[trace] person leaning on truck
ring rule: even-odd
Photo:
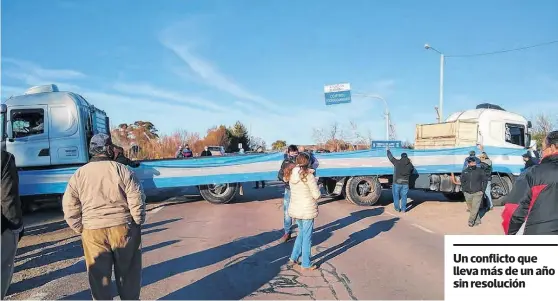
[[[459,184],[464,195],[469,213],[469,217],[468,224],[470,228],[481,224],[481,217],[479,213],[487,183],[487,175],[485,170],[477,166],[475,157],[468,157],[467,160],[468,166],[462,172],[459,182],[454,182],[454,184]],[[452,179],[454,179],[453,174],[452,175]]]
[[[20,196],[19,193],[19,179],[14,157],[12,154],[2,149],[1,154],[1,216],[1,298],[3,301],[11,282],[14,269],[14,260],[16,253],[18,243],[22,236],[24,230]]]
[[[64,217],[70,228],[81,235],[92,297],[96,300],[112,300],[110,281],[114,264],[116,283],[121,300],[139,300],[141,285],[142,256],[141,249],[141,225],[145,220],[145,197],[141,184],[130,169],[120,163],[113,161],[114,152],[111,138],[105,134],[97,134],[91,138],[89,150],[92,157],[89,163],[79,168],[69,180],[62,202]]]
[[[529,168],[524,174],[517,178],[509,194],[505,197],[504,204],[505,207],[502,213],[502,225],[506,235],[515,235],[519,234],[528,235],[558,235],[558,208],[557,204],[558,198],[558,131],[554,131],[549,133],[543,142],[542,159],[540,163]],[[520,231],[523,225],[525,230]]]
[[[288,211],[290,200],[290,187],[288,182],[285,182],[284,174],[285,168],[291,164],[296,164],[296,158],[298,155],[298,149],[296,145],[289,145],[283,161],[278,174],[278,179],[284,183],[285,183],[285,188],[283,204],[284,214],[284,234],[281,238],[281,242],[287,242],[291,237],[292,218],[289,216]]]
[[[407,196],[409,189],[409,183],[410,177],[414,171],[414,167],[412,163],[408,157],[407,153],[401,153],[401,159],[394,158],[391,152],[388,147],[387,152],[387,156],[388,158],[394,166],[394,170],[392,187],[393,201],[394,207],[397,212],[401,212],[405,213],[407,206]]]

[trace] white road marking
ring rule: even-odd
[[[434,233],[433,231],[426,228],[420,225],[416,224],[413,224],[411,225],[419,229],[429,233]]]
[[[383,211],[387,214],[395,217],[397,217],[399,216],[395,214],[388,211]]]
[[[158,207],[152,210],[147,214],[152,215],[162,210],[164,206],[159,206],[161,207]]]

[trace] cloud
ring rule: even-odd
[[[45,69],[40,66],[33,63],[27,61],[10,58],[2,58],[3,62],[12,64],[18,67],[20,71],[15,73],[16,74],[27,73],[34,77],[43,79],[44,78],[58,80],[63,80],[81,78],[85,77],[85,75],[78,71],[66,69]]]
[[[273,102],[262,97],[254,94],[247,90],[219,71],[217,67],[200,56],[194,54],[193,49],[192,42],[186,39],[182,31],[180,35],[175,34],[180,26],[175,25],[168,28],[160,34],[159,39],[162,45],[171,51],[187,65],[194,74],[204,81],[204,83],[241,99],[247,100],[272,110],[281,110],[282,108]]]
[[[220,105],[206,99],[194,96],[183,95],[182,93],[175,92],[156,88],[148,84],[139,84],[117,83],[113,87],[114,90],[127,94],[136,95],[142,95],[158,99],[164,99],[173,101],[178,104],[186,104],[190,106],[202,108],[208,110],[206,113],[230,111],[230,108]]]

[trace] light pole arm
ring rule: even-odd
[[[361,93],[356,93],[353,95],[369,98],[377,99],[382,100],[385,106],[385,111],[386,131],[386,140],[390,140],[389,133],[390,123],[389,114],[390,116],[389,109],[389,108],[386,100],[382,97],[378,95],[373,95]]]

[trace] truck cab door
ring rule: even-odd
[[[10,152],[17,158],[17,167],[40,166],[49,166],[51,163],[48,118],[48,110],[47,105],[34,105],[32,106],[18,106],[10,107],[8,111],[7,134],[6,149]]]

